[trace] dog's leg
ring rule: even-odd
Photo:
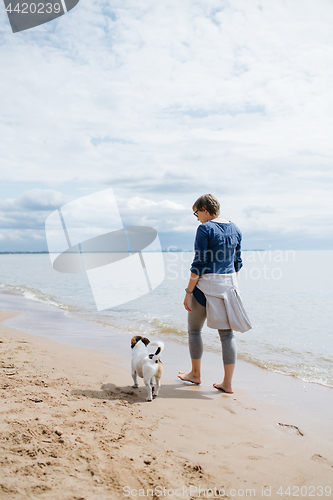
[[[137,373],[135,369],[133,367],[132,370],[132,374],[133,382],[134,382],[132,386],[134,388],[138,388],[137,377]]]
[[[152,388],[151,379],[144,379],[144,382],[147,387],[148,391],[148,398],[147,396],[146,401],[152,401],[153,397]]]
[[[154,391],[154,395],[153,393],[154,398],[158,396],[158,394],[160,387],[160,378],[156,376],[155,377],[155,382]]]

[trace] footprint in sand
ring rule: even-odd
[[[236,414],[236,413],[232,408],[228,407],[225,406],[224,409],[230,413],[232,414]]]
[[[333,467],[332,461],[331,463],[328,459],[327,459],[319,454],[314,454],[311,458],[312,460],[317,461],[324,464],[328,465],[329,467]]]
[[[234,399],[235,404],[246,410],[255,411],[256,411],[256,408],[252,407],[243,406],[245,405],[239,401],[235,398]]]
[[[241,444],[241,445],[254,448],[263,448],[263,446],[261,445],[250,442],[244,442],[239,444]]]

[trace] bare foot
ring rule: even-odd
[[[188,374],[184,374],[184,372],[179,371],[178,374],[178,378],[182,379],[181,380],[190,382],[197,385],[201,384],[201,377],[199,377],[190,372]]]
[[[226,393],[233,394],[233,390],[232,387],[224,387],[222,383],[220,384],[213,384],[213,387],[221,391]]]

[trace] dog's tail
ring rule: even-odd
[[[164,349],[164,343],[160,341],[152,341],[154,342],[150,342],[149,346],[157,346],[155,353],[151,354],[149,354],[149,358],[157,363],[160,358]]]

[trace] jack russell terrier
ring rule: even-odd
[[[152,401],[152,399],[158,396],[160,385],[160,381],[163,370],[163,366],[160,357],[164,349],[164,343],[159,341],[152,342],[147,338],[139,336],[136,336],[131,339],[132,359],[132,366],[133,388],[138,388],[137,376],[143,378],[148,390],[148,396],[146,401]],[[152,346],[157,346],[157,349],[154,354],[150,354],[147,348],[148,343]]]

